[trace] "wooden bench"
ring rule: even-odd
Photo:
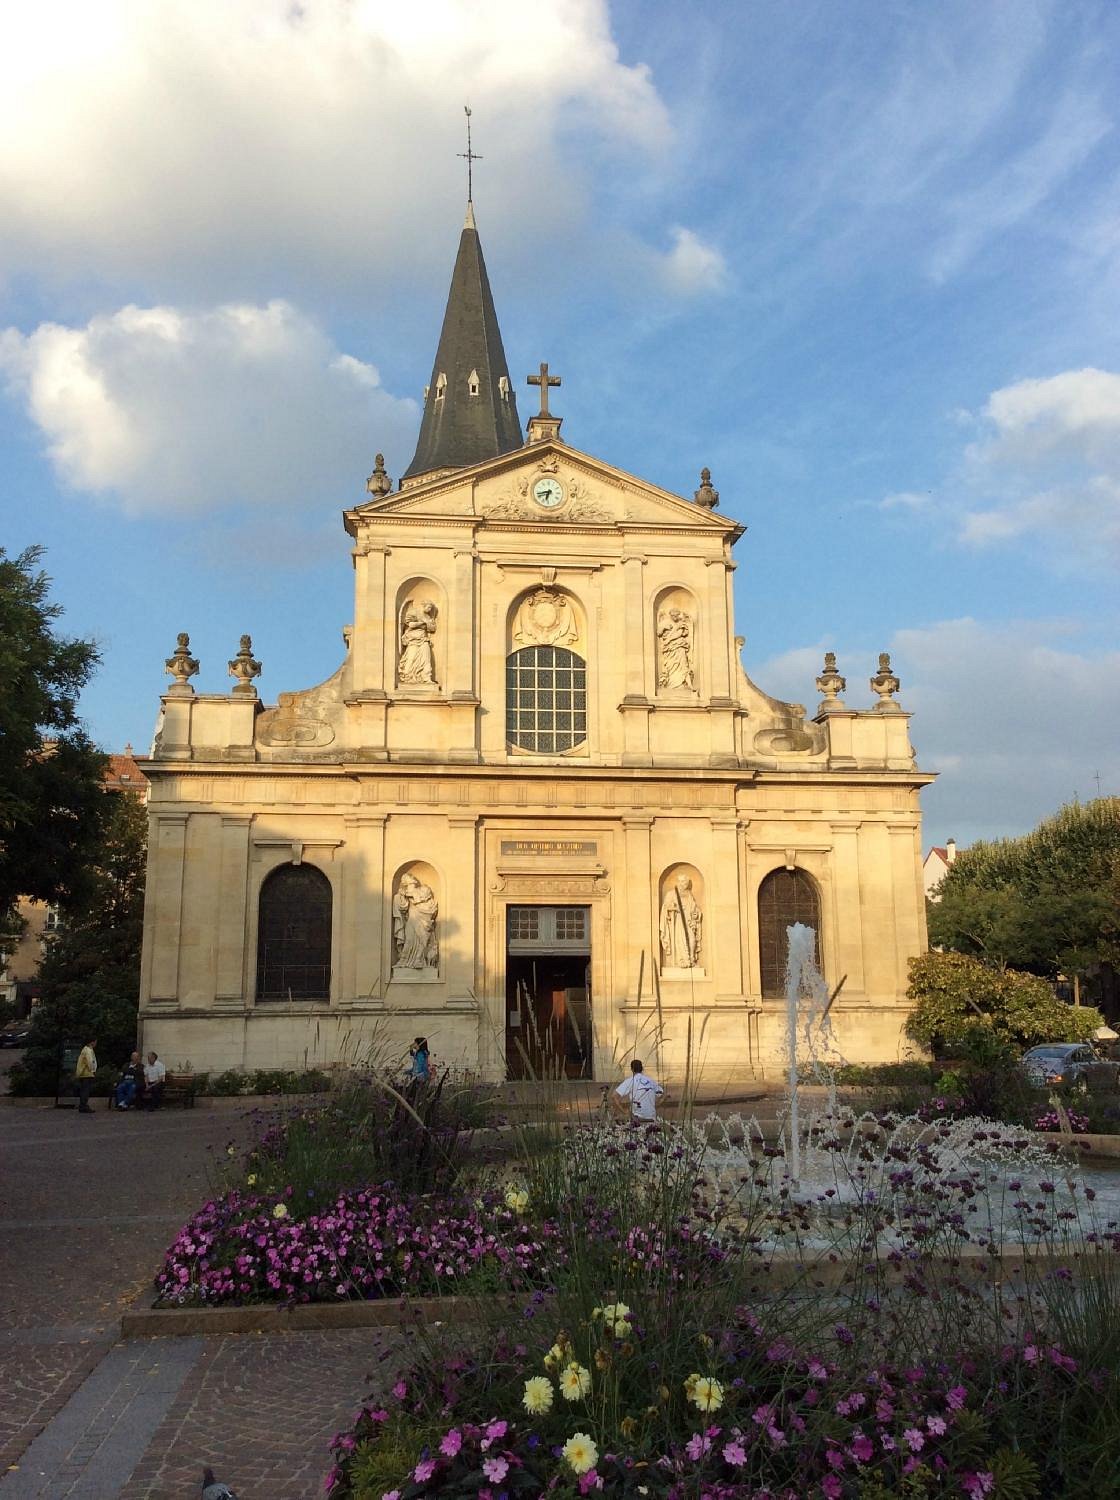
[[[184,1108],[193,1108],[195,1103],[195,1078],[193,1074],[177,1074],[169,1072],[165,1078],[159,1106],[178,1105]]]

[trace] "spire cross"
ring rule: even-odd
[[[539,367],[539,374],[527,376],[527,383],[540,387],[540,398],[541,406],[539,416],[544,417],[549,417],[548,391],[549,387],[560,387],[562,383],[560,376],[550,375],[548,364],[542,362]]]
[[[484,159],[481,155],[473,152],[471,145],[471,110],[469,106],[464,106],[467,134],[467,153],[458,153],[459,158],[468,160],[468,203],[473,202],[473,161]]]

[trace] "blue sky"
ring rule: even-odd
[[[1016,834],[1071,796],[1120,791],[1120,347],[1120,8],[1111,0],[904,3],[881,0],[606,5],[596,0],[420,0],[410,8],[374,0],[45,0],[9,24],[0,71],[0,539],[10,552],[41,541],[68,629],[99,641],[104,664],[82,701],[93,734],[108,747],[149,742],[175,632],[189,629],[205,690],[220,691],[240,633],[252,632],[265,698],[321,680],[336,667],[353,597],[341,508],[361,500],[376,449],[396,476],[410,460],[463,210],[462,102],[474,107],[477,212],[512,374],[548,360],[565,381],[554,402],[572,444],[689,495],[707,463],[727,512],[750,528],[738,549],[737,612],[748,671],[766,690],[811,704],[823,650],[837,651],[852,705],[867,704],[878,651],[890,649],[922,766],[942,773],[925,797],[926,843]]]

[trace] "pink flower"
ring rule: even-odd
[[[958,1385],[950,1389],[946,1396],[946,1406],[953,1411],[961,1410],[966,1403],[967,1393],[966,1388]]]
[[[746,1451],[739,1441],[731,1441],[723,1447],[723,1457],[726,1463],[735,1467],[740,1467],[746,1463],[747,1459]]]
[[[851,1454],[860,1463],[866,1463],[872,1458],[874,1451],[874,1446],[870,1438],[860,1433],[853,1440],[851,1444]]]
[[[442,1440],[440,1446],[440,1451],[445,1457],[454,1458],[461,1450],[463,1441],[461,1432],[457,1429],[451,1429]]]
[[[392,1388],[391,1394],[398,1400],[403,1400],[407,1393],[407,1383],[403,1380],[398,1380]]]
[[[486,1426],[484,1436],[480,1444],[481,1449],[486,1452],[494,1442],[505,1436],[508,1430],[508,1423],[504,1420],[496,1419],[489,1422]]]
[[[947,1425],[943,1418],[936,1416],[927,1417],[926,1424],[928,1432],[935,1436],[943,1436],[947,1429]]]
[[[821,1482],[821,1493],[830,1500],[840,1500],[843,1488],[841,1479],[836,1474],[828,1474]]]
[[[501,1456],[484,1460],[482,1467],[486,1478],[495,1483],[500,1483],[505,1477],[509,1470],[509,1462]]]
[[[697,1433],[685,1444],[685,1450],[688,1457],[694,1461],[698,1460],[711,1449],[711,1440],[701,1433]]]
[[[413,1478],[415,1482],[420,1483],[426,1482],[435,1473],[436,1467],[436,1462],[432,1459],[426,1459],[418,1463],[413,1472]]]
[[[991,1493],[994,1487],[994,1475],[990,1472],[982,1471],[980,1472],[966,1472],[961,1479],[962,1489],[975,1500]]]
[[[921,1451],[925,1443],[925,1437],[921,1430],[916,1428],[906,1428],[903,1434],[904,1440],[912,1452],[916,1453]]]
[[[1040,1357],[1039,1351],[1035,1345],[1026,1345],[1023,1350],[1023,1358],[1025,1363],[1030,1364],[1038,1363]]]

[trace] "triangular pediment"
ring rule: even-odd
[[[362,521],[470,518],[497,526],[541,526],[566,531],[613,529],[689,530],[696,532],[740,535],[743,528],[734,521],[558,441],[550,440],[531,444],[483,463],[429,479],[345,513],[349,531]]]

